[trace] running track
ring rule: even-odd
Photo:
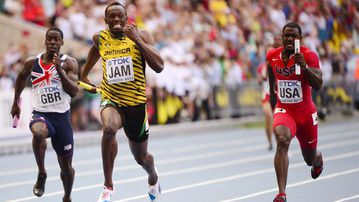
[[[272,201],[274,196],[277,192],[275,175],[273,167],[273,158],[274,152],[268,152],[263,128],[249,128],[237,126],[233,126],[229,128],[218,130],[195,130],[189,134],[171,133],[166,136],[151,139],[149,148],[155,158],[160,175],[160,180],[162,187],[161,202],[230,202],[234,201],[263,202]],[[306,166],[302,158],[296,139],[292,141],[290,149],[290,163],[287,187],[288,202],[313,201],[320,202],[359,201],[359,125],[355,119],[339,120],[321,123],[319,129],[319,149],[323,152],[325,165],[322,175],[316,180],[312,180],[310,176],[310,168]],[[61,201],[62,195],[62,186],[59,176],[59,170],[55,156],[49,143],[46,159],[46,164],[48,175],[46,191],[43,197],[37,198],[32,195],[32,187],[37,174],[34,157],[31,153],[5,156],[0,156],[0,201],[12,202],[29,201]],[[76,147],[74,159],[74,166],[76,174],[72,197],[74,202],[87,202],[96,201],[101,189],[103,179],[99,145],[84,147]],[[115,164],[114,177],[116,191],[113,197],[113,201],[120,202],[131,201],[136,202],[147,201],[147,189],[145,172],[133,160],[125,139],[120,138],[119,151]]]

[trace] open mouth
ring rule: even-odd
[[[49,49],[47,50],[52,51],[57,51],[57,47],[55,46],[51,46],[47,48]]]
[[[294,44],[286,44],[286,47],[289,49],[294,49]]]
[[[118,31],[122,30],[122,26],[119,24],[114,24],[113,27],[114,30]]]

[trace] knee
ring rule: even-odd
[[[288,149],[289,146],[291,141],[291,135],[290,131],[287,127],[281,126],[279,126],[274,129],[274,132],[276,136],[278,147],[280,149]]]
[[[70,175],[72,175],[76,172],[75,171],[71,165],[72,164],[64,164],[66,165],[62,165],[61,168],[61,175],[68,175],[66,176]]]
[[[147,154],[143,154],[135,156],[135,159],[138,164],[142,166],[142,165],[146,164],[147,160],[150,156]]]
[[[33,138],[37,141],[41,141],[45,139],[46,139],[48,131],[45,127],[41,127],[43,128],[38,128],[35,130],[33,130]]]
[[[103,134],[105,138],[114,138],[117,132],[117,128],[113,127],[115,126],[108,125],[104,125],[103,128]]]

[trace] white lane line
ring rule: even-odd
[[[333,178],[354,173],[359,172],[359,168],[354,168],[356,169],[345,170],[347,171],[338,172],[323,176],[320,177],[315,180],[312,179],[308,180],[301,181],[287,185],[287,189],[290,188],[299,186],[307,184],[316,182]],[[238,201],[251,198],[262,195],[278,191],[278,187],[274,188],[258,192],[240,197],[221,201],[222,202],[231,202]]]
[[[359,195],[355,195],[353,196],[349,196],[351,197],[344,198],[334,201],[335,202],[340,202],[349,201],[350,200],[359,198]]]
[[[215,179],[197,183],[182,186],[162,191],[162,194],[164,194],[192,188],[225,182],[235,180],[242,178],[254,176],[262,174],[270,173],[274,172],[274,168],[267,168],[269,169],[264,169],[255,171],[227,177]],[[355,156],[359,156],[359,151],[354,152],[346,153],[340,155],[330,156],[326,158],[326,162],[336,160],[353,157]],[[119,200],[113,202],[123,202],[135,200],[148,197],[148,195],[140,195],[128,198]],[[304,167],[307,165],[304,163],[295,163],[297,164],[290,165],[289,168],[295,168]],[[321,177],[315,180],[307,180],[304,182],[311,182],[318,181],[318,179],[322,179],[327,177],[326,176],[322,177],[321,175]],[[287,189],[290,186],[300,186],[295,183],[291,185],[287,185]],[[270,192],[276,191],[278,189],[276,188],[272,188],[274,189],[270,189]],[[359,168],[355,168],[357,169],[352,169],[356,171],[354,172],[359,172]],[[342,172],[342,173],[351,174],[346,172]],[[329,175],[332,176],[333,174]]]
[[[169,152],[182,154],[186,152],[192,152],[195,150],[211,148],[211,149],[221,147],[227,147],[231,145],[235,146],[243,144],[249,144],[254,143],[258,141],[263,142],[263,137],[255,136],[257,137],[244,138],[237,140],[229,140],[221,141],[214,143],[205,143],[196,145],[192,145],[180,147],[178,147],[169,151],[159,150],[151,153],[155,154],[156,156],[168,153]],[[340,138],[340,139],[353,136],[358,136],[349,130],[342,132],[341,133],[340,137],[337,135],[338,131],[332,131],[324,135],[320,139],[321,143],[323,141],[335,139]],[[36,167],[31,168],[19,169],[7,171],[0,171],[0,177],[3,176],[17,175],[20,174],[33,173],[37,171]],[[102,162],[102,160],[98,158],[98,159],[76,161],[75,160],[73,164],[75,168],[78,166],[83,166],[95,164],[98,164]],[[124,156],[120,156],[117,160],[121,161],[126,160],[131,160],[133,159],[132,155],[128,155]],[[46,165],[46,170],[55,170],[59,169],[57,164],[50,165]],[[90,175],[91,171],[88,171],[89,174],[85,174],[84,176]],[[98,174],[98,172],[91,172],[94,174]],[[76,174],[78,177],[82,175]],[[49,181],[53,178],[48,178]],[[59,179],[58,177],[53,179]],[[0,187],[1,189],[1,184]]]
[[[260,145],[253,146],[243,147],[245,148],[230,149],[219,151],[220,152],[216,151],[213,152],[200,154],[184,156],[180,157],[157,160],[156,162],[156,166],[169,164],[173,163],[177,163],[196,160],[205,159],[224,156],[231,154],[235,154],[241,152],[248,152],[263,149],[265,146],[265,144],[258,144]],[[15,187],[32,184],[34,183],[34,180],[28,180],[24,181],[19,181],[11,183],[1,184],[0,185],[0,189]],[[76,178],[94,175],[102,175],[103,172],[102,169],[98,169],[96,170],[81,172],[76,173]],[[136,169],[139,167],[137,164],[133,164],[129,165],[121,166],[113,168],[114,173],[120,171]],[[48,177],[47,179],[47,183],[53,181],[60,180],[59,176],[54,176],[52,177]],[[274,156],[271,153],[270,156]]]
[[[161,177],[170,176],[181,174],[218,168],[221,168],[243,163],[254,162],[261,160],[269,159],[273,158],[273,154],[269,154],[267,155],[263,155],[255,157],[250,157],[241,159],[234,161],[229,161],[221,162],[213,164],[209,164],[204,166],[195,167],[184,169],[166,172],[160,174]],[[266,173],[274,172],[274,168],[270,168],[268,169],[260,170],[242,174],[234,177],[232,176],[225,180],[226,181],[232,180],[245,177],[253,176]],[[359,155],[359,151],[354,152],[346,153],[340,155],[332,156],[325,157],[325,162],[329,161],[336,160],[344,158],[348,158]],[[135,182],[147,179],[147,176],[142,176],[138,177],[122,180],[114,181],[114,185]],[[343,142],[332,143],[325,146],[325,149],[329,149],[339,147],[346,146],[355,142],[359,142],[359,141],[354,141],[343,141],[347,144],[343,144]],[[102,184],[97,184],[75,188],[74,188],[72,192],[77,192],[101,187],[104,184],[100,183]],[[45,194],[42,198],[63,194],[63,191],[56,191],[58,192],[53,192]],[[11,200],[12,202],[17,201],[26,201],[32,199],[34,199],[38,197],[28,197]],[[306,163],[296,163],[298,164],[293,164],[288,167],[292,168],[306,166]],[[300,154],[301,152],[299,148],[298,150],[294,151],[293,154]],[[202,186],[208,184],[202,182],[195,186]],[[178,190],[187,189],[185,185],[184,188]],[[179,188],[174,188],[175,192]],[[166,194],[166,191],[162,192]],[[193,186],[192,184],[188,186]],[[222,182],[223,180],[219,181]]]
[[[191,155],[180,157],[159,160],[155,161],[157,166],[161,165],[165,165],[173,163],[177,163],[196,160],[204,159],[223,156],[230,154],[233,154],[243,152],[247,152],[264,149],[265,145],[263,144],[254,146],[250,146],[237,149],[232,149],[220,151],[216,151],[208,153],[203,153],[195,155]],[[229,164],[225,163],[222,165],[229,166],[234,165],[240,163],[246,163],[255,161],[269,159],[273,157],[273,154],[269,154],[256,157],[250,157],[233,161],[228,161]],[[321,146],[319,150],[335,148],[338,147],[351,145],[359,143],[359,140],[347,140],[339,142],[326,144]],[[34,180],[26,180],[24,181],[19,181],[11,183],[0,184],[0,189],[22,186],[27,185],[32,185]],[[76,178],[94,175],[101,175],[103,171],[100,169],[95,170],[76,173]],[[120,171],[129,170],[138,168],[138,164],[133,164],[124,166],[115,167],[113,171],[114,173]],[[59,176],[51,176],[53,177],[48,177],[47,182],[55,181],[60,180]],[[340,138],[341,139],[345,136],[344,134],[339,137],[337,135],[327,136],[327,139],[335,139]],[[298,149],[289,152],[290,157],[295,154],[300,154],[302,150]],[[249,161],[247,162],[247,158]]]
[[[237,139],[233,140],[218,141],[215,143],[202,143],[202,144],[179,147],[175,149],[171,149],[168,151],[163,150],[151,151],[151,153],[157,157],[157,156],[170,153],[178,153],[182,154],[186,152],[192,152],[196,150],[211,148],[211,149],[231,146],[235,146],[247,144],[252,144],[258,142],[263,142],[263,136],[257,136],[255,137],[245,138],[238,140]],[[18,169],[7,171],[0,171],[0,177],[3,176],[17,175],[20,174],[32,173],[37,171],[37,167],[30,167],[32,168]],[[76,161],[76,157],[74,157],[74,161],[73,165],[74,167],[81,166],[85,166],[89,165],[103,163],[100,157],[96,159]],[[131,160],[134,158],[130,153],[129,155],[123,156],[116,159],[121,161],[126,160]],[[58,164],[53,164],[49,165],[45,165],[47,170],[55,170],[59,168]]]

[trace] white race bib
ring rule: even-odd
[[[109,84],[117,83],[122,82],[134,81],[134,72],[133,68],[132,57],[128,56],[129,57],[122,57],[114,59],[107,60],[106,62],[107,80]]]
[[[38,106],[46,107],[55,106],[63,104],[64,100],[63,95],[62,97],[61,92],[62,90],[60,86],[47,86],[45,87],[39,87],[38,90]]]
[[[303,101],[303,95],[302,90],[301,81],[295,80],[278,80],[278,92],[277,92],[279,100],[282,102],[280,103],[298,103],[302,101]]]

